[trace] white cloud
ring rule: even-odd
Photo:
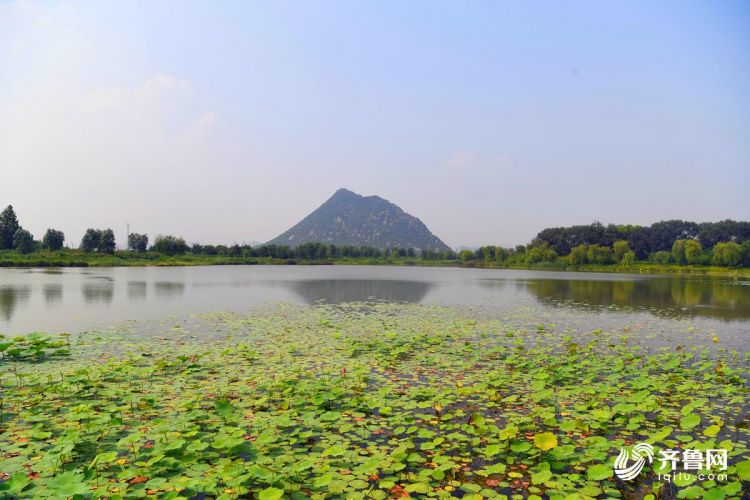
[[[459,151],[451,156],[448,160],[448,164],[452,167],[456,169],[462,170],[466,170],[475,167],[479,162],[479,158],[477,154],[471,151]]]
[[[129,211],[136,218],[139,207],[129,207],[132,202],[153,207],[161,193],[178,191],[197,192],[202,186],[184,178],[184,174],[200,172],[209,158],[225,157],[227,148],[214,132],[221,128],[221,120],[216,112],[202,109],[188,82],[172,75],[156,74],[131,87],[122,85],[73,91],[68,85],[44,82],[3,105],[4,111],[0,117],[0,203],[15,203],[23,215],[23,205],[36,207],[37,213],[25,213],[25,224],[38,233],[49,225],[79,221],[70,237],[77,239],[76,235],[90,225],[111,225]]]

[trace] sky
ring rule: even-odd
[[[87,227],[111,227],[122,244],[127,231],[179,235],[191,242],[232,244],[268,240],[288,229],[342,187],[384,197],[419,218],[451,247],[526,243],[545,227],[601,222],[644,224],[675,218],[700,221],[750,220],[750,3],[744,1],[472,2],[341,1],[293,2],[104,1],[100,2],[0,1],[0,205],[13,204],[22,225],[40,239],[48,226],[65,231],[68,245],[76,246]]]

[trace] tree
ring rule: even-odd
[[[686,240],[684,247],[685,260],[687,264],[695,265],[703,263],[703,252],[702,247],[700,242],[695,240]]]
[[[636,256],[634,252],[632,251],[627,251],[623,256],[621,260],[622,265],[629,266],[631,266],[635,264],[636,260]]]
[[[473,258],[475,253],[470,250],[466,249],[459,252],[459,257],[462,262],[467,262]]]
[[[169,235],[158,235],[155,240],[152,250],[171,256],[186,253],[188,250],[188,246],[183,238],[181,238]],[[215,251],[221,255],[225,255],[229,253],[229,248],[225,246],[221,245]]]
[[[583,244],[576,246],[572,248],[568,257],[569,261],[571,265],[581,265],[589,263],[588,257],[587,246]]]
[[[669,263],[671,258],[671,253],[666,251],[658,251],[651,254],[650,258],[653,262],[658,264],[665,265]]]
[[[497,262],[505,262],[508,258],[509,254],[508,250],[502,247],[496,247],[494,260]]]
[[[30,232],[24,229],[20,228],[15,232],[13,239],[13,247],[20,253],[24,254],[31,253],[34,249],[34,242],[33,237]]]
[[[742,258],[742,248],[735,242],[729,241],[731,242],[718,243],[714,246],[713,251],[712,263],[717,266],[730,267],[738,266]]]
[[[99,241],[98,250],[104,253],[114,253],[116,246],[114,233],[112,229],[108,229],[101,231],[101,236]]]
[[[149,239],[147,234],[131,233],[128,236],[128,249],[138,252],[145,252],[148,247],[148,243]],[[199,251],[194,253],[200,253]]]
[[[682,239],[678,239],[673,242],[671,251],[672,255],[672,260],[676,263],[682,265],[687,263],[685,252],[685,245],[687,240]]]
[[[64,233],[61,231],[53,229],[47,229],[42,241],[42,247],[52,251],[60,250],[63,246],[65,238]]]
[[[9,206],[0,213],[0,250],[5,249],[11,250],[14,246],[14,242],[13,242],[16,231],[20,228],[17,217],[11,204]]]
[[[528,264],[533,264],[541,262],[544,260],[544,250],[541,246],[536,246],[528,250],[526,254],[525,262]]]
[[[101,230],[90,228],[86,230],[86,231],[81,241],[80,250],[86,252],[91,252],[95,251],[99,248],[102,235]]]
[[[613,243],[613,250],[615,259],[617,262],[621,262],[625,254],[631,251],[628,241],[624,240],[618,240]]]
[[[741,260],[740,264],[744,267],[750,267],[750,240],[749,240],[742,243],[741,248]]]
[[[589,262],[593,264],[598,264],[603,265],[610,264],[614,262],[614,255],[612,250],[610,247],[598,245],[589,245],[587,252],[587,257]]]

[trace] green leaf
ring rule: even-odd
[[[432,490],[428,484],[422,483],[412,483],[405,486],[404,488],[407,492],[411,493],[415,493],[426,494],[431,492]]]
[[[67,471],[52,478],[47,485],[50,491],[60,496],[66,497],[88,493],[89,489],[84,482],[84,475],[75,471]]]
[[[269,487],[259,493],[259,500],[277,500],[283,497],[284,493],[284,490],[272,487]]]
[[[531,475],[531,479],[533,484],[541,484],[551,479],[553,473],[549,470],[543,470],[538,472]]]
[[[549,432],[545,432],[534,435],[534,442],[535,446],[543,451],[547,451],[551,449],[557,447],[558,443],[557,437],[553,434]]]
[[[221,399],[216,402],[215,406],[215,410],[218,415],[228,420],[232,418],[235,414],[235,407],[231,403],[231,402],[225,399]]]
[[[688,486],[694,482],[697,478],[695,475],[682,472],[680,473],[674,474],[672,480],[674,485],[679,487],[683,487]]]
[[[502,449],[502,446],[498,444],[491,444],[493,445],[488,445],[485,449],[485,455],[488,457],[492,457],[498,454],[499,454]]]
[[[613,476],[613,469],[611,465],[602,464],[598,464],[588,468],[587,473],[588,479],[596,481],[604,480]]]
[[[346,453],[347,449],[341,445],[336,444],[330,447],[322,452],[322,456],[340,456]]]
[[[715,437],[718,433],[720,431],[721,427],[720,425],[714,425],[707,427],[703,432],[704,435],[708,437]]]
[[[703,495],[703,500],[722,500],[726,497],[726,493],[724,489],[715,487],[706,491]]]
[[[682,429],[688,430],[692,429],[700,424],[701,420],[700,416],[691,412],[690,414],[684,416],[680,421],[680,425]]]
[[[747,461],[740,462],[736,464],[737,474],[741,480],[750,481],[750,460],[745,460]]]
[[[22,472],[17,472],[12,475],[4,482],[0,483],[0,491],[8,491],[11,493],[20,493],[30,482],[26,474]]]

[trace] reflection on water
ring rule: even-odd
[[[22,303],[27,302],[31,294],[31,287],[27,285],[16,286],[10,285],[2,285],[0,288],[0,316],[6,321],[10,321],[17,307],[18,303]]]
[[[574,307],[607,306],[613,305],[625,308],[641,308],[648,309],[657,314],[672,316],[706,317],[726,320],[745,319],[750,315],[750,290],[740,285],[724,280],[712,279],[653,278],[638,280],[529,280],[524,282],[526,288],[544,303],[556,303],[567,302]]]
[[[94,283],[84,283],[81,288],[83,297],[86,303],[90,304],[103,303],[107,304],[112,302],[114,295],[114,283],[110,281],[102,281]]]
[[[660,319],[697,318],[716,323],[710,327],[735,332],[738,338],[750,334],[750,287],[734,280],[693,277],[626,275],[618,274],[373,266],[199,266],[173,268],[0,269],[0,333],[25,333],[29,331],[77,331],[99,326],[108,326],[119,320],[158,318],[221,310],[243,312],[277,302],[315,303],[378,300],[477,307],[503,315],[518,309],[534,311],[534,315],[555,314],[559,306],[583,314],[595,313],[597,322],[602,321],[601,314],[649,315]]]
[[[181,282],[174,282],[160,281],[154,283],[154,288],[156,295],[163,297],[172,297],[182,295],[185,291],[185,283]]]
[[[142,300],[146,298],[147,294],[147,282],[143,281],[128,281],[127,286],[127,294],[129,299],[134,300]]]
[[[293,281],[285,283],[307,303],[311,304],[322,301],[332,303],[351,302],[373,300],[381,300],[418,303],[422,301],[434,283],[421,281],[376,280],[344,279],[330,280],[303,280]]]
[[[43,291],[45,302],[49,305],[60,303],[62,299],[63,293],[63,285],[58,283],[48,283],[44,284]]]

